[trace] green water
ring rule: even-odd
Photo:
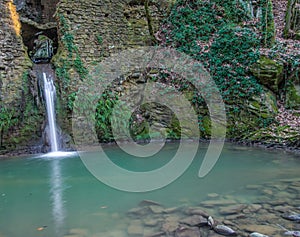
[[[215,193],[222,195],[227,195],[240,202],[252,202],[258,198],[258,192],[249,191],[246,186],[250,184],[260,184],[271,181],[275,182],[283,179],[300,178],[300,157],[280,151],[268,151],[256,148],[242,147],[229,144],[226,145],[219,160],[211,172],[205,177],[200,179],[197,174],[207,147],[204,143],[199,149],[197,155],[189,169],[179,178],[169,185],[161,189],[144,193],[132,193],[116,190],[104,184],[92,176],[76,153],[67,153],[62,157],[48,157],[44,155],[21,158],[5,159],[0,161],[0,236],[16,237],[27,236],[64,236],[72,229],[83,229],[88,232],[87,236],[105,236],[100,233],[111,233],[111,236],[127,236],[122,231],[127,227],[125,212],[134,207],[143,199],[150,199],[160,203],[166,207],[170,207],[186,205],[198,205],[202,201],[209,199],[208,194]],[[113,146],[108,146],[104,149],[112,161],[124,168],[136,171],[143,171],[157,168],[167,163],[172,157],[177,148],[177,144],[169,144],[159,154],[151,158],[133,158]],[[42,231],[36,228],[47,226]]]

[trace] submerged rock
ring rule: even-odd
[[[288,235],[290,235],[294,237],[300,237],[300,231],[287,231],[283,234]]]
[[[205,211],[202,209],[198,207],[189,207],[186,211],[187,214],[190,215],[200,215],[207,218],[209,217],[209,214]]]
[[[237,234],[234,230],[227,226],[223,225],[217,225],[213,227],[213,230],[219,234],[227,236],[237,236]]]
[[[300,214],[282,214],[282,216],[281,214],[282,218],[292,221],[295,221],[300,222]]]
[[[234,205],[223,207],[220,208],[219,211],[220,214],[225,215],[238,214],[242,212],[242,210],[246,208],[246,205],[242,204],[237,204],[239,205]]]
[[[231,205],[236,204],[236,201],[227,199],[220,199],[216,200],[209,200],[201,202],[201,206],[202,205],[205,207],[211,207],[220,206]]]
[[[163,207],[156,205],[152,205],[150,206],[149,207],[150,211],[155,214],[159,214],[163,213],[164,209]]]
[[[137,217],[143,216],[149,213],[149,208],[147,207],[136,207],[138,208],[133,208],[128,211],[127,214],[127,215],[132,216],[139,216]]]
[[[251,233],[249,236],[252,237],[267,237],[269,236],[256,232]]]
[[[208,224],[208,220],[202,216],[198,215],[194,215],[189,217],[188,217],[180,220],[180,223],[185,224],[191,226],[204,226]]]
[[[210,215],[207,219],[207,223],[212,229],[215,224],[214,220]]]
[[[195,227],[182,227],[178,228],[175,232],[175,237],[199,237],[201,236],[199,228]]]
[[[179,223],[178,222],[174,220],[175,221],[166,221],[162,226],[162,230],[167,233],[171,233],[175,231],[179,226]]]
[[[133,221],[132,221],[128,227],[127,231],[130,236],[133,235],[133,236],[136,235],[143,235],[144,231],[144,229],[141,221],[139,220],[135,220]]]
[[[153,206],[157,205],[158,206],[163,206],[161,204],[152,200],[145,200],[147,199],[143,200],[139,203],[139,206]]]
[[[239,225],[239,228],[247,232],[255,232],[264,233],[266,235],[273,236],[277,234],[279,230],[275,227],[270,225],[252,224],[246,223],[242,225]]]

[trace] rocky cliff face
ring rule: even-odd
[[[99,61],[104,56],[110,55],[108,53],[114,52],[131,47],[151,45],[152,38],[149,32],[149,27],[152,27],[154,32],[158,29],[159,23],[163,18],[168,8],[169,4],[166,0],[159,5],[152,4],[147,7],[150,13],[147,19],[144,1],[109,0],[99,1],[89,1],[76,0],[72,1],[66,0],[62,0],[58,3],[56,15],[59,25],[58,30],[61,41],[65,35],[69,33],[74,37],[74,43],[78,48],[78,52],[83,61],[87,63],[94,61]],[[150,18],[151,26],[149,26],[149,16]],[[61,45],[62,51],[66,49]],[[63,22],[62,18],[66,19]]]
[[[20,25],[18,25],[18,21],[19,22],[15,7],[10,0],[4,0],[0,2],[0,10],[1,14],[0,23],[1,27],[0,32],[0,97],[1,105],[11,106],[15,106],[16,108],[20,105],[22,98],[22,76],[30,66],[32,64],[26,54],[26,50],[23,44],[22,38],[20,34]]]
[[[20,142],[31,140],[32,134],[38,140],[42,133],[44,110],[38,97],[38,80],[28,54],[33,51],[34,41],[38,35],[46,35],[53,43],[55,56],[52,58],[51,62],[56,71],[56,84],[59,97],[58,102],[58,120],[63,130],[71,134],[71,124],[72,108],[79,81],[86,80],[89,69],[100,61],[114,53],[130,48],[152,45],[156,40],[154,36],[163,20],[169,12],[174,1],[170,0],[157,1],[139,0],[104,0],[100,1],[88,0],[1,0],[0,5],[1,16],[0,21],[0,107],[2,116],[5,113],[15,121],[11,124],[6,124],[1,121],[5,126],[0,127],[0,142],[4,137],[4,142],[12,147],[19,146]],[[234,134],[238,131],[245,132],[252,122],[248,115],[249,111],[256,117],[273,118],[277,112],[276,99],[274,94],[269,89],[276,93],[282,80],[282,65],[264,64],[257,68],[257,74],[262,84],[270,89],[264,88],[261,95],[246,102],[242,101],[245,106],[245,115],[236,117],[233,116],[229,123]],[[171,119],[177,127],[177,122],[172,120],[172,114],[159,115],[164,108],[156,107],[149,110],[156,111],[150,117],[141,111],[136,116],[144,116],[162,124]],[[133,87],[141,83],[139,75],[137,81],[129,76],[125,81],[117,85],[116,88],[121,88],[120,94],[126,94]],[[294,87],[293,93],[288,94],[289,101],[288,106],[298,108],[299,104],[299,98],[294,99],[297,94],[298,87]],[[209,136],[210,122],[208,116],[203,118],[204,136]],[[147,125],[143,124],[136,127],[136,131],[143,129]],[[269,71],[264,78],[264,72],[270,69],[274,72],[270,77]],[[164,115],[168,118],[161,119]],[[130,101],[131,95],[127,95]]]
[[[33,50],[34,42],[38,35],[42,34],[50,38],[54,43],[54,53],[58,52],[53,60],[58,77],[56,81],[60,97],[59,106],[60,121],[63,129],[70,131],[68,113],[64,112],[69,102],[72,93],[76,91],[77,82],[84,77],[87,67],[93,62],[100,61],[111,53],[127,48],[147,45],[151,45],[154,39],[153,34],[158,28],[159,23],[163,18],[169,6],[168,0],[157,3],[147,4],[143,1],[129,1],[107,0],[103,1],[63,0],[43,0],[39,1],[31,0],[5,0],[0,3],[1,16],[0,23],[1,27],[0,34],[0,98],[1,104],[0,109],[7,112],[6,107],[19,111],[9,113],[14,119],[14,124],[6,124],[1,121],[5,126],[1,127],[1,140],[4,139],[4,147],[13,147],[21,141],[30,141],[32,136],[38,138],[41,134],[42,123],[41,118],[44,112],[39,102],[37,90],[37,78],[32,67],[32,63],[28,55]],[[27,111],[38,111],[33,114]]]

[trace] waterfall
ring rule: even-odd
[[[50,142],[51,147],[51,151],[54,152],[58,151],[58,147],[57,131],[55,117],[55,106],[54,108],[55,97],[56,93],[55,88],[53,81],[51,77],[47,77],[46,73],[43,73],[44,89],[45,100],[46,100],[47,117],[49,129],[49,134],[48,134]]]

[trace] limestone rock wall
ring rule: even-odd
[[[16,22],[13,22],[18,19],[12,19],[12,15],[14,14],[13,9],[9,8],[11,0],[2,0],[0,3],[0,14],[1,12],[0,23],[1,26],[0,31],[0,99],[1,105],[13,105],[17,107],[21,103],[22,97],[21,98],[22,90],[22,76],[30,66],[31,62],[26,55],[26,51],[23,45],[22,38],[18,35],[18,31],[15,27]]]
[[[54,14],[56,10],[56,4],[57,4],[59,0],[38,0],[40,1],[34,0],[14,0],[14,4],[16,5],[17,9],[18,12],[24,17],[32,20],[38,23],[42,23],[53,22],[55,21]]]
[[[102,56],[108,56],[109,53],[131,47],[151,45],[151,37],[149,33],[148,24],[143,1],[113,0],[104,0],[100,1],[88,0],[61,0],[58,4],[56,16],[59,22],[60,15],[64,17],[69,26],[69,33],[74,36],[74,41],[78,48],[81,58],[87,63],[100,60]],[[164,2],[157,4],[150,4],[149,9],[152,21],[154,32],[158,29],[159,23],[167,12],[169,4],[167,0]],[[59,29],[59,34],[62,39],[63,36],[62,27],[60,24]]]
[[[89,0],[60,0],[57,6],[56,15],[56,19],[58,26],[58,53],[53,57],[52,62],[55,66],[57,70],[57,88],[59,88],[60,108],[58,120],[63,130],[67,131],[67,133],[72,134],[71,120],[72,112],[72,100],[77,90],[79,81],[84,80],[84,73],[85,71],[113,53],[121,51],[125,49],[151,45],[153,37],[149,31],[148,20],[144,4],[144,0],[103,0],[99,1]],[[148,8],[153,32],[156,32],[172,4],[172,0],[154,1],[149,2]]]

